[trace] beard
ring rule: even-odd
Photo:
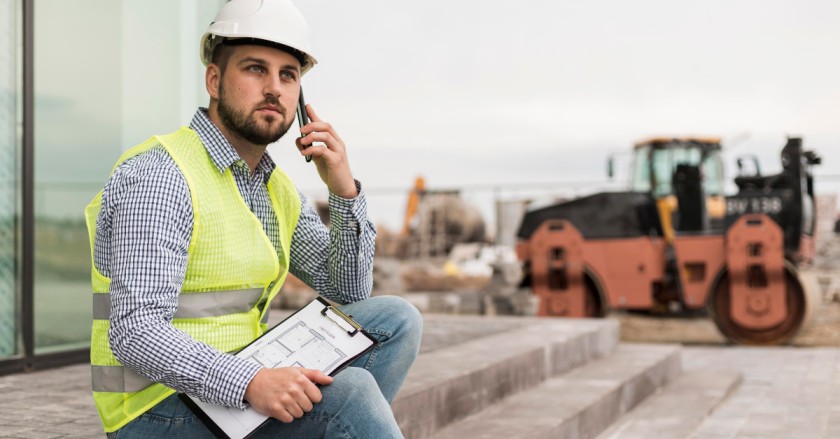
[[[291,120],[287,123],[281,123],[276,127],[272,128],[275,116],[268,116],[265,122],[259,121],[253,112],[249,113],[235,108],[229,104],[224,88],[220,85],[218,107],[219,117],[226,128],[239,137],[255,145],[267,145],[275,142],[285,135],[291,125]],[[279,108],[282,116],[286,116],[286,111],[275,96],[268,95],[264,101],[255,108],[265,105],[273,105]]]

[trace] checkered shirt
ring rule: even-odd
[[[186,270],[193,223],[193,213],[189,189],[182,173],[161,144],[122,163],[114,172],[103,190],[101,210],[96,222],[94,262],[100,273],[111,279],[111,306],[109,339],[113,353],[120,362],[157,382],[210,403],[242,408],[245,389],[260,366],[218,351],[193,339],[171,325]],[[368,217],[364,193],[357,180],[358,196],[349,201],[330,193],[328,202],[331,226],[328,230],[304,195],[300,194],[302,207],[290,247],[290,272],[328,299],[341,303],[349,303],[368,298],[371,292],[375,229]],[[259,220],[276,248],[280,248],[279,227],[265,185],[276,166],[268,154],[264,155],[253,174],[208,116],[205,108],[199,108],[189,125],[198,135],[220,172],[231,169],[241,196]]]

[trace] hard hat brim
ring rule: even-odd
[[[214,50],[221,44],[232,45],[240,45],[253,44],[277,49],[289,53],[297,58],[301,65],[301,75],[307,72],[318,62],[315,58],[309,54],[297,48],[284,44],[254,37],[246,37],[242,36],[230,37],[226,37],[218,35],[214,35],[208,32],[202,38],[200,45],[200,58],[203,64],[207,66],[211,64]]]

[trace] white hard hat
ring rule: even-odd
[[[308,24],[298,9],[292,4],[291,0],[231,0],[222,7],[202,38],[200,46],[200,57],[205,66],[212,62],[213,49],[223,41],[244,38],[257,39],[286,46],[299,52],[302,56],[302,74],[305,73],[318,62],[312,55],[310,47],[310,34]]]

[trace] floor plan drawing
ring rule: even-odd
[[[262,366],[271,368],[280,367],[295,366],[320,370],[325,372],[348,356],[328,341],[325,337],[313,329],[308,327],[304,321],[298,321],[294,325],[271,340],[265,340],[265,344],[247,358]]]
[[[316,299],[233,355],[264,368],[298,367],[321,371],[328,375],[332,375],[342,368],[349,365],[363,354],[375,346],[376,340],[357,323],[321,299]],[[243,410],[206,403],[190,396],[183,397],[197,410],[208,425],[233,439],[240,439],[245,437],[267,420],[268,416],[262,414],[250,407]]]

